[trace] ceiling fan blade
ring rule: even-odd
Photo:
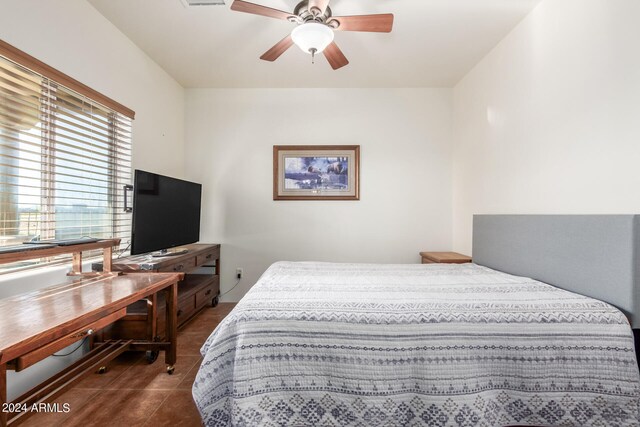
[[[336,70],[348,64],[349,62],[342,52],[336,44],[337,43],[333,42],[323,50],[323,54],[327,59],[333,69]]]
[[[293,45],[293,40],[289,34],[261,56],[260,59],[267,61],[274,61]]]
[[[311,12],[314,7],[320,11],[319,16],[324,14],[329,3],[329,0],[309,0],[308,6],[308,10]]]
[[[333,27],[336,20],[339,25],[333,29],[339,31],[351,31],[374,32],[391,32],[393,26],[394,14],[377,14],[375,15],[362,15],[354,16],[332,17],[328,22],[329,25]]]
[[[231,6],[231,10],[253,14],[265,16],[274,18],[279,19],[287,20],[296,19],[296,16],[291,13],[289,13],[275,9],[241,0],[235,0]]]

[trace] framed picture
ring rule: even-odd
[[[360,145],[335,146],[331,145],[318,145],[316,146],[274,146],[273,153],[274,159],[273,200],[359,200],[359,167]]]

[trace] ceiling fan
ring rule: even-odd
[[[303,0],[295,7],[294,11],[290,13],[241,0],[235,0],[231,6],[231,10],[265,16],[289,21],[298,24],[291,33],[262,55],[260,59],[268,61],[274,61],[295,43],[305,52],[312,55],[312,63],[316,54],[323,53],[334,71],[348,64],[349,62],[333,40],[335,31],[391,32],[393,24],[393,14],[382,14],[333,17],[328,5],[330,0]]]

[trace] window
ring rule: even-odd
[[[120,237],[125,247],[130,234],[130,214],[124,212],[123,185],[131,183],[131,129],[133,112],[64,75],[2,42],[0,46],[0,246],[15,245],[31,239],[62,239],[88,236],[101,238]],[[60,259],[43,259],[0,266],[0,273],[58,261]]]

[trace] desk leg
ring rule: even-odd
[[[147,337],[149,341],[154,342],[160,340],[157,330],[157,304],[158,300],[157,293],[155,293],[147,297]],[[148,363],[153,363],[157,358],[160,350],[147,350],[145,356]]]
[[[147,333],[150,341],[156,341],[158,333],[157,332],[157,294],[154,294],[147,298]]]
[[[167,338],[170,343],[169,349],[165,350],[165,362],[167,365],[167,373],[172,374],[174,370],[174,365],[177,359],[177,283],[173,283],[170,287],[166,289],[166,334]]]
[[[7,392],[6,369],[6,364],[2,363],[0,366],[0,426],[4,427],[7,426],[8,418],[8,412],[5,411],[5,403],[7,403]]]

